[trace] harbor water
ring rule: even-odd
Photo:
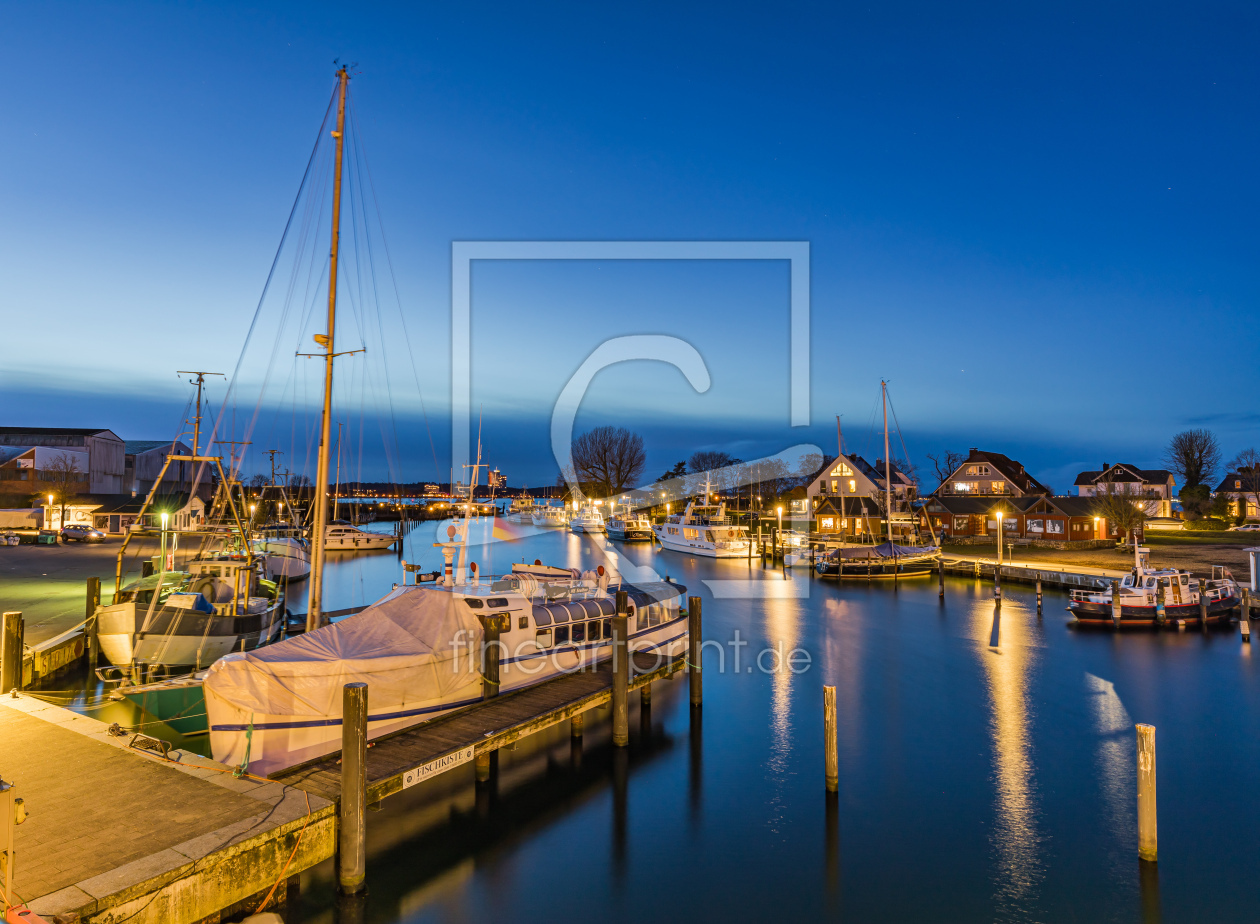
[[[489,782],[477,783],[470,763],[392,797],[368,817],[368,897],[363,907],[338,904],[331,861],[303,874],[301,898],[286,912],[290,924],[351,920],[388,924],[454,921],[654,920],[1051,921],[1198,921],[1252,919],[1258,906],[1248,861],[1260,848],[1260,667],[1236,630],[1110,633],[1073,628],[1063,593],[1046,592],[1040,617],[1033,587],[1007,584],[999,612],[991,583],[950,577],[940,599],[935,578],[838,584],[762,566],[760,561],[702,559],[555,530],[529,530],[523,539],[472,545],[469,556],[485,574],[503,573],[515,560],[587,568],[612,564],[641,579],[667,575],[704,600],[704,707],[689,708],[685,676],[656,684],[648,708],[632,697],[630,747],[612,748],[606,709],[586,718],[584,738],[571,740],[567,723],[497,753]],[[402,552],[330,554],[326,609],[368,604],[402,580],[401,557],[435,571],[442,560],[433,542],[443,523],[413,527]],[[1160,861],[1156,870],[1137,861],[1135,722],[1157,726]],[[823,685],[838,688],[839,796],[824,794]],[[306,609],[298,593],[289,609]]]

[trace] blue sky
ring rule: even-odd
[[[812,427],[787,426],[787,264],[479,263],[473,275],[474,403],[485,408],[487,448],[514,483],[552,480],[547,420],[562,383],[605,337],[660,332],[692,341],[711,369],[713,388],[696,396],[675,371],[634,363],[600,374],[582,406],[578,427],[621,422],[646,434],[652,473],[701,448],[728,448],[745,458],[809,440],[830,449],[840,413],[852,448],[878,447],[869,427],[880,376],[889,378],[910,455],[975,446],[1006,452],[1061,491],[1081,468],[1119,460],[1154,466],[1170,434],[1193,424],[1215,428],[1228,454],[1256,442],[1256,273],[1257,11],[1248,5],[879,5],[387,6],[50,3],[7,11],[8,95],[0,259],[3,276],[0,393],[7,424],[106,426],[129,438],[166,438],[179,426],[187,395],[175,369],[233,370],[330,94],[334,57],[360,64],[351,89],[394,274],[374,342],[347,319],[343,340],[363,340],[370,353],[344,361],[338,412],[355,433],[354,472],[433,479],[448,465],[451,240],[806,240],[811,247]],[[318,328],[318,312],[278,339],[265,322],[246,353],[236,400],[239,435],[261,399],[255,442],[284,441],[295,468],[307,464],[315,372],[291,355]],[[386,466],[380,422],[401,450]],[[419,412],[417,382],[430,421],[437,461]],[[284,308],[279,295],[264,303],[264,321]],[[265,390],[266,353],[280,343]]]

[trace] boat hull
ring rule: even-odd
[[[127,602],[97,609],[97,631],[101,651],[112,665],[123,667],[136,663],[195,668],[205,666],[233,651],[250,650],[278,639],[282,628],[283,599],[261,612],[236,616],[207,614],[199,611],[165,606],[158,607],[145,627],[148,607]]]
[[[750,543],[746,541],[735,547],[718,548],[708,543],[698,542],[694,544],[679,541],[663,536],[658,533],[657,536],[663,549],[688,554],[704,557],[719,558],[749,558]]]
[[[324,545],[325,551],[353,551],[378,550],[390,548],[398,540],[393,536],[365,533],[356,536],[330,537],[326,540]]]
[[[937,568],[937,559],[933,557],[923,557],[888,559],[884,558],[838,560],[820,559],[814,567],[819,577],[835,579],[853,579],[898,578],[930,575]]]
[[[1067,608],[1081,625],[1115,628],[1111,603],[1105,602],[1072,601]],[[1119,628],[1148,628],[1160,626],[1156,606],[1121,605]],[[1196,624],[1202,624],[1199,603],[1165,605],[1164,625],[1176,626],[1178,622]],[[1207,624],[1228,622],[1234,610],[1241,606],[1238,596],[1228,596],[1209,601],[1207,608]]]
[[[615,527],[608,527],[606,531],[609,537],[615,539],[628,542],[635,541],[652,541],[654,538],[654,534],[650,529],[644,528],[619,529]]]

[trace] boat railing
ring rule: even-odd
[[[1101,598],[1103,596],[1096,590],[1072,589],[1070,592],[1070,601],[1076,603],[1082,603],[1103,602]]]

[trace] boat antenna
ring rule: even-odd
[[[312,561],[306,631],[317,629],[323,624],[321,608],[323,575],[325,561],[324,546],[328,517],[328,499],[327,494],[334,359],[335,355],[336,305],[345,115],[349,71],[343,65],[336,73],[338,84],[338,110],[336,130],[332,133],[335,143],[335,156],[329,277],[327,333],[314,335],[315,342],[324,348],[323,357],[325,361],[323,403],[315,491],[315,513],[312,534]]]
[[[883,409],[884,450],[886,499],[885,524],[887,540],[891,546],[893,542],[891,531],[892,496],[891,469],[889,446],[888,417],[887,412],[887,388],[886,381],[881,380],[881,401]]]

